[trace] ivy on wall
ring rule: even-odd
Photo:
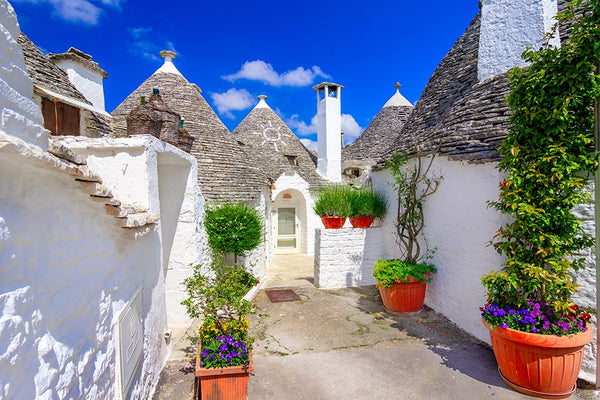
[[[574,256],[583,248],[593,246],[593,238],[583,232],[582,224],[572,212],[572,208],[591,199],[585,188],[588,174],[593,173],[597,165],[594,154],[594,120],[593,103],[600,93],[598,66],[600,59],[600,0],[575,1],[556,18],[563,23],[573,23],[570,40],[563,42],[559,49],[548,45],[537,51],[529,49],[522,56],[531,66],[510,70],[511,91],[508,101],[512,111],[510,132],[500,148],[502,159],[498,167],[507,174],[506,180],[501,182],[499,200],[490,204],[499,211],[510,216],[511,221],[500,228],[493,244],[498,252],[506,256],[507,260],[503,270],[481,277],[491,301],[517,308],[526,306],[528,301],[541,301],[553,304],[556,311],[566,310],[576,289],[569,270],[582,268],[584,259]]]

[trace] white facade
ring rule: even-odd
[[[294,172],[293,174],[282,174],[274,183],[275,188],[271,193],[271,208],[270,212],[271,218],[270,230],[269,234],[271,238],[270,252],[277,252],[277,227],[278,219],[277,210],[279,207],[286,208],[296,208],[297,228],[298,226],[297,237],[298,244],[296,252],[308,255],[314,255],[315,229],[322,226],[319,217],[313,212],[314,204],[314,200],[309,190],[309,185],[301,176]],[[283,197],[285,195],[290,196],[289,200]]]
[[[46,151],[48,147],[48,133],[43,127],[43,120],[41,110],[33,101],[33,85],[27,74],[21,46],[16,42],[20,32],[16,15],[11,5],[5,0],[0,0],[0,54],[2,58],[0,65],[0,131],[13,137],[18,138],[29,144],[37,146]]]
[[[434,310],[444,315],[467,332],[481,340],[490,343],[489,332],[482,324],[479,308],[486,303],[485,289],[480,280],[482,275],[502,268],[505,260],[489,244],[497,232],[498,228],[506,222],[506,218],[487,206],[487,202],[497,200],[499,192],[499,183],[503,178],[495,163],[475,164],[450,160],[446,157],[437,157],[430,172],[443,177],[436,192],[425,200],[424,207],[425,223],[424,236],[430,249],[436,249],[430,262],[436,265],[438,270],[428,287],[425,303]],[[394,258],[399,256],[394,226],[395,212],[397,205],[396,194],[390,185],[392,177],[388,169],[372,173],[374,188],[385,193],[388,200],[388,213],[382,224],[382,235],[386,253],[385,258]],[[587,268],[576,275],[576,282],[582,285],[580,295],[574,299],[583,307],[595,308],[595,275],[593,250],[588,249],[584,254],[587,260]],[[595,342],[588,345],[580,377],[591,382],[595,381]],[[593,220],[594,216],[593,205],[582,205],[576,211],[583,219],[586,231],[594,233]]]
[[[341,182],[341,176],[341,92],[342,86],[331,83],[323,83],[312,88],[317,91],[317,118],[318,154],[317,172],[326,179],[333,182]]]
[[[374,285],[376,282],[373,276],[373,266],[378,259],[385,258],[385,249],[382,235],[383,231],[381,227],[373,227],[371,228],[353,228],[331,229],[320,228],[316,230],[315,248],[314,281],[316,287],[328,289]]]
[[[173,146],[148,135],[137,135],[130,138],[106,138],[90,139],[75,137],[68,137],[61,140],[78,154],[85,157],[90,168],[103,177],[103,184],[108,187],[124,202],[148,209],[154,214],[160,215],[160,225],[162,261],[164,272],[168,322],[170,328],[180,328],[189,326],[190,321],[181,302],[185,297],[185,289],[182,284],[183,280],[191,275],[195,264],[208,265],[210,260],[205,229],[203,223],[205,212],[205,204],[197,185],[197,170],[195,157]]]
[[[103,111],[105,110],[105,105],[103,83],[104,76],[98,71],[91,69],[79,62],[67,59],[61,59],[54,62],[66,72],[70,82],[82,93],[87,100],[91,102],[94,107]]]
[[[150,398],[169,350],[161,336],[167,326],[164,296],[164,277],[161,266],[159,233],[153,232],[137,240],[129,239],[111,216],[105,212],[104,205],[92,201],[72,176],[46,169],[25,159],[0,155],[0,167],[3,172],[0,181],[0,311],[0,398],[29,399],[64,398],[83,398],[92,399],[121,398],[118,383],[120,371],[117,355],[119,347],[118,316],[137,290],[141,289],[143,332],[138,332],[146,339],[135,343],[144,353],[130,389],[131,398]]]
[[[525,64],[521,57],[522,52],[529,46],[537,50],[544,43],[544,35],[551,30],[556,21],[553,19],[557,12],[556,0],[481,0],[481,21],[479,45],[478,79],[481,81],[505,72],[515,66],[524,66]],[[549,42],[555,46],[561,45],[558,31]]]

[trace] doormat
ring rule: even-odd
[[[283,302],[300,301],[301,299],[293,290],[289,289],[273,289],[265,291],[270,301],[273,303]]]

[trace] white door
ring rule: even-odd
[[[294,253],[298,252],[297,224],[296,217],[296,208],[278,208],[277,215],[277,253]]]

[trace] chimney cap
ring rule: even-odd
[[[175,59],[177,55],[174,51],[168,50],[163,50],[159,52],[160,57],[164,58],[165,59]]]
[[[319,84],[312,87],[314,88],[311,89],[318,90],[326,88],[324,87],[326,86],[332,88],[336,88],[338,87],[343,89],[345,87],[343,86],[335,83],[327,82],[323,82]]]
[[[266,100],[268,98],[267,95],[261,94],[262,95],[258,95],[257,98],[260,100]]]

